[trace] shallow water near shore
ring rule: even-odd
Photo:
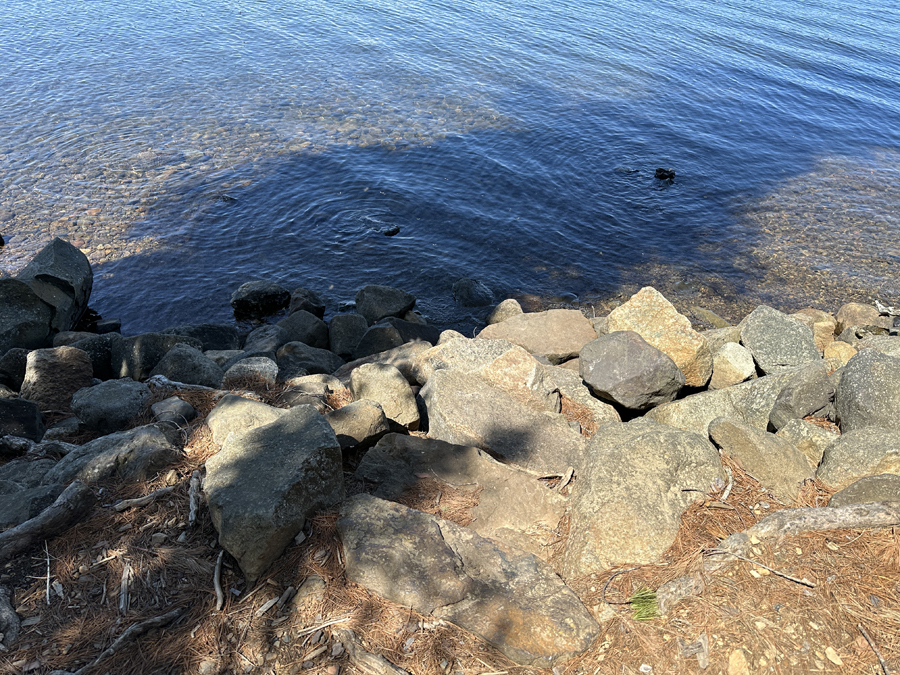
[[[460,276],[478,277],[502,297],[519,296],[531,306],[572,305],[604,311],[610,300],[650,283],[683,308],[698,303],[735,319],[761,301],[786,309],[812,305],[831,310],[846,300],[900,301],[900,135],[900,8],[872,0],[859,3],[713,0],[537,3],[381,1],[140,2],[117,5],[9,0],[0,11],[0,201],[0,271],[14,275],[52,236],[62,236],[85,250],[95,267],[94,307],[105,316],[120,316],[126,333],[190,322],[229,320],[228,296],[243,280],[264,278],[320,291],[334,311],[347,306],[363,283],[385,283],[413,291],[430,321],[470,332],[480,313],[455,306],[449,289]],[[656,167],[674,168],[673,183],[655,180]]]

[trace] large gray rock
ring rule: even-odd
[[[219,351],[226,350],[237,350],[240,346],[240,339],[236,328],[231,325],[206,323],[194,325],[184,325],[171,328],[163,332],[167,334],[172,334],[195,338],[201,342],[203,351],[215,350]]]
[[[345,503],[337,526],[344,544],[347,577],[379,595],[419,612],[452,622],[488,641],[515,662],[529,666],[547,668],[572,657],[587,649],[600,630],[597,624],[576,596],[549,567],[534,556],[489,539],[451,522],[367,495],[357,495]]]
[[[549,474],[563,474],[569,466],[579,468],[585,463],[585,439],[577,432],[572,430],[561,415],[538,411],[476,376],[452,370],[439,370],[434,373],[420,392],[428,411],[429,436],[459,445],[471,445],[491,452],[520,467]]]
[[[390,316],[402,317],[415,306],[416,297],[406,292],[392,287],[377,285],[367,285],[358,291],[356,295],[356,311],[365,318],[370,325],[376,323],[382,319]]]
[[[206,422],[212,433],[213,441],[218,444],[223,444],[230,433],[240,433],[269,424],[276,421],[286,414],[287,410],[273,407],[261,402],[248,399],[229,393],[220,400],[207,417]]]
[[[741,342],[752,354],[760,370],[766,374],[778,373],[790,368],[821,359],[812,332],[803,322],[767,306],[761,304],[744,320],[741,332]]]
[[[808,421],[801,419],[793,419],[779,429],[776,435],[784,439],[793,445],[807,457],[811,467],[815,469],[819,464],[827,447],[831,445],[840,435],[836,432],[827,430]]]
[[[666,298],[652,287],[645,287],[623,304],[613,310],[606,319],[608,332],[633,330],[651,345],[668,355],[684,374],[687,385],[693,387],[704,386],[709,381],[712,371],[712,357],[706,339],[693,329],[689,320],[678,312]]]
[[[41,440],[46,430],[44,419],[39,406],[31,401],[15,398],[0,398],[0,437],[8,435],[24,438],[37,442]]]
[[[290,314],[303,310],[308,312],[319,318],[323,318],[326,306],[324,301],[318,294],[311,290],[299,286],[292,291],[288,310]]]
[[[176,396],[172,396],[151,406],[151,411],[156,421],[159,422],[171,423],[178,427],[184,427],[197,416],[197,411],[188,403],[182,399]]]
[[[0,484],[20,489],[33,488],[41,485],[46,474],[57,463],[51,459],[40,459],[34,460],[26,458],[12,460],[0,467]]]
[[[38,515],[46,508],[52,504],[63,490],[64,486],[59,484],[38,486],[16,490],[3,490],[3,481],[0,481],[0,530],[15,527],[28,520]]]
[[[543,312],[524,314],[513,316],[500,323],[489,325],[478,334],[478,339],[497,340],[506,340],[522,347],[532,354],[544,356],[553,364],[558,364],[577,356],[583,347],[597,337],[589,320],[580,312],[576,310],[555,309]]]
[[[332,373],[337,378],[346,386],[349,384],[350,375],[355,368],[368,363],[383,363],[397,367],[407,380],[412,384],[418,383],[415,373],[414,364],[416,359],[419,354],[431,348],[430,342],[411,342],[389,350],[346,363]]]
[[[488,305],[493,302],[493,293],[484,283],[475,279],[467,278],[462,278],[453,283],[452,290],[453,298],[456,303],[464,307],[480,307]]]
[[[631,409],[645,410],[673,400],[685,383],[685,377],[673,360],[663,352],[648,344],[638,333],[631,331],[616,331],[602,336],[587,344],[580,352],[580,375],[596,396]]]
[[[706,341],[711,354],[714,355],[727,343],[740,343],[740,336],[741,326],[731,326],[724,328],[702,331],[700,334]]]
[[[350,389],[355,400],[367,399],[377,402],[382,408],[386,417],[395,423],[413,430],[417,429],[419,424],[419,414],[415,398],[407,381],[396,367],[385,364],[365,364],[351,372]]]
[[[277,353],[277,363],[279,367],[279,378],[283,380],[298,376],[310,374],[332,374],[344,365],[344,361],[337,355],[327,350],[311,347],[301,342],[289,342],[279,349]],[[300,373],[301,370],[306,372]]]
[[[817,478],[833,489],[841,490],[858,480],[867,476],[886,474],[900,475],[900,447],[897,442],[897,430],[874,427],[869,427],[845,432],[832,443],[825,451],[816,473]]]
[[[274,422],[243,433],[229,435],[221,451],[206,461],[206,476],[203,487],[220,544],[234,556],[251,586],[300,531],[308,518],[321,510],[333,507],[344,498],[341,449],[334,433],[326,421],[310,406],[299,406],[291,409]]]
[[[368,329],[368,323],[362,315],[354,313],[346,313],[333,316],[329,323],[329,350],[344,358],[349,358],[355,350],[357,345]]]
[[[756,374],[755,364],[752,355],[747,349],[736,342],[726,342],[714,353],[713,362],[713,374],[708,386],[710,390],[723,389],[748,380]]]
[[[359,341],[354,349],[353,354],[353,359],[360,359],[371,355],[380,353],[404,344],[403,338],[398,330],[392,325],[379,323],[369,327]]]
[[[109,433],[123,429],[136,417],[143,412],[151,396],[151,391],[147,385],[127,378],[116,380],[109,380],[98,385],[79,390],[73,397],[71,406],[73,411],[85,426],[105,433]]]
[[[261,318],[275,313],[287,307],[290,303],[291,293],[277,283],[260,280],[254,280],[243,284],[232,294],[231,303],[235,316],[239,318]]]
[[[161,375],[172,381],[187,384],[198,385],[216,388],[222,384],[224,373],[221,368],[199,350],[187,345],[179,344],[170,349],[151,372],[151,376]]]
[[[195,338],[177,335],[168,335],[160,333],[148,333],[135,336],[113,340],[111,344],[111,366],[114,377],[118,379],[128,377],[137,381],[147,379],[152,371],[167,352],[177,344],[184,344],[198,349],[202,349],[202,343]]]
[[[0,383],[16,391],[20,389],[24,380],[29,350],[20,348],[14,348],[9,350],[0,357]]]
[[[122,479],[140,481],[149,479],[165,467],[181,458],[181,451],[169,442],[163,432],[153,424],[101,437],[73,450],[63,457],[43,478],[43,484],[67,483],[77,478],[86,483],[91,483],[115,476]]]
[[[81,340],[92,337],[96,334],[94,333],[83,331],[63,331],[54,335],[52,342],[52,347],[70,346]]]
[[[727,418],[718,418],[709,425],[709,437],[727,454],[740,460],[745,470],[758,480],[760,484],[782,502],[788,504],[794,503],[799,494],[799,488],[803,481],[813,477],[814,470],[803,453],[781,437]]]
[[[859,504],[888,501],[893,502],[900,502],[900,475],[892,474],[879,474],[881,475],[866,476],[851,484],[833,495],[828,504],[829,507],[836,507]]]
[[[325,418],[332,428],[342,449],[358,448],[363,449],[372,445],[389,432],[389,424],[381,405],[374,401],[362,399],[326,413]]]
[[[768,426],[770,413],[781,390],[790,380],[792,372],[771,375],[720,390],[703,392],[686,397],[660,406],[649,411],[646,416],[659,422],[699,433],[705,436],[710,422],[717,417],[728,417],[757,428],[765,430]]]
[[[113,344],[124,339],[117,333],[110,333],[102,335],[93,335],[70,345],[87,353],[91,360],[94,377],[103,380],[113,379],[118,376],[113,372],[112,363]]]
[[[890,356],[900,357],[900,336],[880,335],[872,335],[859,340],[855,347],[857,351],[868,348]]]
[[[871,349],[864,349],[853,357],[842,369],[840,379],[835,390],[834,404],[837,421],[843,433],[872,426],[900,430],[900,358],[883,354]]]
[[[17,275],[17,279],[29,285],[34,292],[38,296],[52,308],[52,314],[50,326],[54,332],[70,330],[77,322],[87,307],[92,288],[93,276],[90,264],[84,253],[64,240],[56,238],[41,250],[29,264]]]
[[[33,349],[43,347],[48,340],[52,315],[52,309],[25,283],[15,279],[5,278],[0,280],[0,354],[14,348]]]
[[[227,388],[244,384],[248,380],[272,386],[277,382],[279,371],[278,365],[273,359],[262,356],[239,359],[225,371],[222,382],[222,386]],[[300,373],[296,369],[292,374]]]
[[[77,348],[69,346],[35,350],[28,354],[25,376],[20,392],[21,396],[37,403],[45,410],[67,411],[71,403],[73,394],[80,389],[93,384],[93,367],[88,354]]]
[[[773,429],[779,430],[792,420],[798,420],[811,415],[823,417],[833,417],[832,401],[834,397],[835,388],[828,376],[827,367],[823,361],[814,361],[807,364],[794,374],[777,397],[769,417],[770,424]]]
[[[575,483],[571,497],[569,537],[562,563],[562,575],[567,579],[600,572],[620,563],[655,563],[675,539],[683,513],[691,503],[724,485],[724,472],[717,451],[705,437],[656,423],[646,418],[639,418],[626,424],[611,424],[601,427],[591,441],[588,452],[591,459]]]
[[[478,448],[454,445],[433,439],[395,434],[388,434],[364,456],[355,473],[356,477],[375,487],[373,494],[380,498],[396,501],[425,476],[472,493],[480,491],[477,504],[471,510],[472,522],[468,527],[483,536],[498,540],[546,560],[560,522],[566,512],[569,500],[540,483],[534,474],[498,462]]]
[[[278,325],[267,324],[254,329],[247,337],[244,346],[244,352],[277,352],[278,349],[291,341],[290,332]]]
[[[388,317],[379,321],[379,324],[389,325],[396,329],[404,343],[415,341],[421,341],[436,344],[439,340],[441,331],[437,328],[427,324],[422,321],[411,321],[394,317]],[[413,313],[408,313],[407,316],[411,314],[418,316]]]
[[[297,341],[318,348],[329,349],[329,332],[328,325],[320,318],[305,310],[300,310],[292,313],[287,317],[276,324],[287,332],[288,342]]]

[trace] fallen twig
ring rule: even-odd
[[[352,664],[367,675],[409,675],[409,673],[388,661],[382,656],[371,653],[365,650],[355,633],[349,629],[336,628],[332,630],[332,636],[337,637],[342,643]]]
[[[128,611],[130,603],[129,592],[130,583],[133,575],[131,567],[129,563],[126,563],[123,569],[120,583],[119,608],[120,613],[124,615]]]
[[[220,611],[224,605],[225,601],[225,596],[221,584],[221,573],[224,550],[221,550],[218,556],[215,568],[213,581],[217,600],[216,607],[216,611]]]
[[[191,476],[189,486],[189,509],[188,524],[192,527],[196,523],[201,485],[201,476],[199,470],[194,470]]]
[[[91,663],[74,672],[73,675],[83,675],[88,672],[93,668],[101,661],[111,656],[124,647],[130,644],[143,634],[150,630],[164,626],[170,623],[179,617],[183,611],[180,608],[163,615],[138,623],[132,625],[127,629],[106,649]]]
[[[296,637],[302,637],[313,633],[324,628],[348,621],[354,617],[350,614],[317,625],[296,633]]]
[[[734,484],[734,479],[732,470],[729,466],[725,466],[724,469],[728,477],[728,483],[724,491],[720,497],[719,496],[719,501],[726,502],[728,497],[730,494]]]
[[[138,498],[123,500],[113,506],[113,509],[117,512],[121,512],[131,508],[144,506],[150,503],[159,497],[163,496],[172,492],[176,486],[173,485],[159,489],[145,496]]]
[[[762,563],[729,551],[715,548],[704,550],[704,553],[710,555],[729,555],[743,561],[757,565],[779,576],[799,584],[812,588],[816,588],[816,584],[806,579],[799,579],[770,567]]]
[[[878,648],[869,634],[860,622],[857,627],[872,649],[879,661],[884,675],[892,675],[892,671],[891,671]]]
[[[51,604],[50,599],[50,586],[51,582],[49,549],[48,548],[47,542],[45,539],[44,544],[46,559],[46,603],[48,606]]]

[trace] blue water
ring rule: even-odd
[[[471,330],[479,312],[455,306],[450,288],[460,276],[476,277],[494,290],[498,300],[515,295],[531,306],[570,305],[604,310],[612,299],[652,283],[680,306],[703,305],[735,318],[759,301],[787,308],[810,304],[831,310],[847,299],[900,299],[900,190],[900,6],[887,2],[687,0],[562,2],[207,0],[120,3],[6,0],[0,10],[0,231],[9,242],[0,254],[0,267],[13,274],[52,236],[63,236],[88,252],[96,273],[92,305],[105,316],[120,316],[128,333],[188,322],[228,319],[230,291],[252,277],[315,289],[341,311],[364,283],[384,283],[413,291],[431,322]],[[656,167],[674,168],[672,184],[654,179]]]

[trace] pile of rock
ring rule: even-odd
[[[259,326],[242,341],[234,326],[203,324],[129,337],[68,332],[77,307],[85,307],[91,286],[80,259],[61,242],[52,243],[49,268],[0,287],[8,303],[0,316],[0,456],[11,460],[0,467],[0,527],[16,526],[50,504],[71,480],[143,480],[179,457],[183,428],[197,412],[177,395],[152,405],[153,424],[133,426],[157,390],[205,387],[218,402],[205,420],[220,451],[207,461],[203,489],[220,541],[252,583],[261,576],[317,511],[339,509],[347,576],[388,599],[453,622],[485,638],[518,663],[547,668],[585,650],[599,631],[597,619],[564,582],[626,563],[655,562],[675,538],[683,512],[693,501],[725,488],[722,453],[736,458],[777,500],[791,504],[804,481],[815,477],[839,491],[834,502],[900,500],[900,455],[892,438],[900,419],[900,343],[891,318],[866,305],[844,305],[834,317],[813,309],[789,315],[761,305],[737,325],[699,332],[657,291],[646,287],[607,316],[590,320],[574,309],[525,314],[513,299],[499,304],[476,339],[431,327],[414,311],[415,297],[387,286],[366,286],[356,296],[356,312],[325,317],[326,303],[313,292],[264,282],[245,283],[231,298],[236,315],[260,319],[287,308],[286,318]],[[468,527],[397,504],[401,495],[423,477],[483,489]],[[278,408],[232,390],[250,381],[283,387]],[[354,475],[369,491],[345,500],[344,471],[349,450],[360,459]],[[551,560],[547,553],[567,515],[570,528],[564,551]],[[62,442],[80,428],[107,435],[80,446]],[[74,416],[45,430],[48,410]],[[337,393],[352,403],[336,409],[327,404]]]

